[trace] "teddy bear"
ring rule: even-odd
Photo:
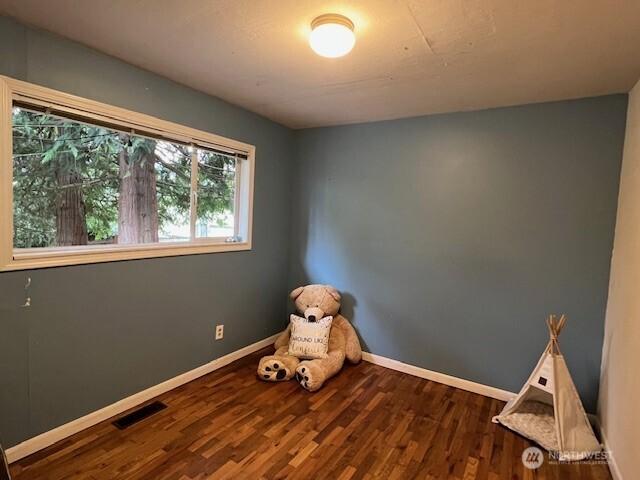
[[[276,351],[273,355],[264,356],[259,362],[258,373],[259,378],[268,381],[285,381],[295,377],[302,387],[311,392],[316,391],[321,388],[325,381],[340,371],[346,358],[350,363],[356,364],[362,359],[362,351],[358,337],[353,327],[347,319],[339,314],[341,295],[335,288],[329,285],[321,285],[317,284],[298,287],[290,293],[290,298],[294,301],[297,313],[304,316],[308,322],[315,322],[327,316],[332,316],[333,320],[328,343],[328,354],[327,358],[309,360],[301,360],[287,352],[290,336],[290,325],[279,335],[274,344]]]

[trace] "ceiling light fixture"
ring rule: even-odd
[[[352,21],[346,17],[338,14],[325,14],[314,19],[311,23],[311,33],[309,39],[310,46],[317,54],[324,57],[333,58],[344,56],[351,51],[355,43],[354,25]]]

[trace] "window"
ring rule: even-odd
[[[251,209],[255,150],[252,146],[143,115],[1,77],[3,117],[0,126],[3,137],[0,185],[2,240],[0,244],[0,268],[7,270],[151,257],[251,249]]]

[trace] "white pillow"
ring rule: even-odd
[[[291,327],[289,346],[288,353],[299,358],[308,359],[314,359],[327,358],[329,336],[333,317],[329,316],[315,322],[309,322],[304,318],[292,314],[290,317]]]

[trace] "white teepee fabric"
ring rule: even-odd
[[[536,442],[547,450],[557,452],[559,460],[581,460],[596,452],[602,449],[594,434],[564,359],[560,351],[557,338],[565,324],[566,318],[563,314],[559,319],[552,315],[547,320],[550,336],[550,340],[537,365],[526,383],[516,397],[509,401],[500,414],[492,419]]]

